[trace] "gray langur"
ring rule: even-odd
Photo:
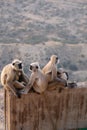
[[[41,70],[38,62],[33,62],[35,63],[31,63],[30,66],[29,71],[30,69],[31,73],[28,85],[26,86],[22,92],[23,94],[27,94],[30,90],[32,88],[33,88],[35,92],[39,93],[43,93],[47,88],[48,84],[46,77]]]
[[[24,72],[23,73],[22,65],[22,61],[21,61],[17,59],[16,59],[12,61],[12,63],[6,65],[3,69],[1,73],[1,83],[3,87],[7,90],[12,92],[16,97],[20,97],[20,93],[19,93],[18,89],[22,89],[26,86],[23,84],[27,84],[28,83],[28,79]]]

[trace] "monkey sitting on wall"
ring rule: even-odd
[[[69,79],[69,75],[68,74],[63,68],[59,68],[57,72],[57,77],[58,77],[67,81]]]
[[[26,86],[23,85],[28,83],[28,79],[26,75],[24,73],[22,67],[22,61],[21,61],[17,59],[16,59],[14,60],[13,61],[13,62],[9,64],[4,67],[1,73],[1,83],[4,88],[9,91],[13,92],[13,93],[16,97],[20,97],[20,91],[19,93],[18,89],[22,89]]]
[[[56,55],[52,55],[49,62],[46,64],[42,70],[42,71],[47,77],[48,82],[50,82],[54,80],[57,76],[57,69],[58,57]]]
[[[52,55],[49,62],[48,62],[42,70],[42,72],[46,75],[48,82],[49,83],[55,81],[59,81],[57,82],[62,83],[66,85],[66,83],[65,79],[62,79],[57,76],[57,70],[58,72],[57,68],[57,64],[59,61],[58,56],[54,55]]]
[[[31,88],[33,88],[35,92],[39,93],[43,93],[46,89],[48,85],[48,83],[46,77],[42,72],[41,70],[38,62],[35,62],[30,64],[30,68],[29,68],[32,73],[31,73],[28,85],[25,87],[23,91],[20,91],[24,94],[27,94]]]

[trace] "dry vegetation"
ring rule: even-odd
[[[27,1],[21,0],[0,0],[0,10],[1,14],[0,23],[0,42],[5,43],[30,43],[34,44],[43,42],[51,40],[58,41],[59,41],[66,44],[67,43],[71,44],[82,43],[86,43],[87,39],[87,0],[84,1],[84,2],[81,0],[60,0],[62,1],[56,0],[25,0]]]

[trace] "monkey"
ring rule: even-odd
[[[32,87],[34,90],[34,91],[40,94],[44,92],[46,89],[48,85],[48,83],[46,77],[41,70],[38,62],[33,62],[32,64],[31,62],[29,69],[31,72],[31,73],[28,85],[25,87],[23,91],[21,91],[22,93],[27,94],[30,90]]]
[[[18,89],[23,89],[25,86],[23,83],[27,84],[28,83],[28,79],[24,72],[23,73],[22,65],[22,61],[21,61],[17,59],[16,59],[11,62],[13,63],[8,64],[2,69],[1,76],[1,82],[2,86],[6,89],[4,90],[7,90],[13,93],[16,97],[20,97],[20,91],[19,93]]]
[[[65,72],[63,68],[59,68],[57,72],[57,77],[58,77],[67,81],[69,78],[69,76],[67,72],[66,71]]]
[[[57,68],[57,64],[59,63],[59,59],[57,55],[52,55],[49,62],[48,62],[42,70],[42,71],[46,76],[49,86],[51,86],[51,84],[55,84],[53,85],[58,84],[59,84],[63,86],[66,86],[67,83],[66,80],[61,78],[57,76],[58,71]]]
[[[74,81],[75,82],[68,82],[66,87],[72,89],[73,88],[77,88],[78,87],[78,83]]]
[[[43,73],[47,76],[48,82],[50,82],[54,80],[57,76],[57,67],[58,57],[56,55],[52,55],[49,62],[46,64],[42,70]]]
[[[62,68],[59,68],[57,74],[58,77],[65,80],[66,82],[66,86],[64,87],[71,88],[76,88],[77,87],[77,83],[75,81],[73,82],[68,82],[69,77],[68,73]]]

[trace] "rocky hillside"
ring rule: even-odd
[[[41,68],[48,62],[51,55],[54,54],[58,55],[60,60],[60,65],[59,63],[58,68],[63,67],[69,74],[70,80],[80,81],[84,81],[87,80],[87,70],[86,72],[87,66],[87,45],[85,44],[77,44],[73,45],[69,44],[65,44],[57,42],[50,41],[43,44],[30,45],[26,44],[20,44],[16,43],[12,44],[0,44],[0,70],[2,70],[3,66],[11,62],[14,58],[18,58],[22,60],[24,64],[24,70],[29,76],[29,70],[28,72],[29,64],[32,62],[38,61],[40,64]]]
[[[82,0],[36,0],[0,0],[0,42],[3,43],[29,43],[34,44],[44,42],[46,42],[50,40],[61,42],[66,44],[67,43],[71,44],[82,43],[86,43],[87,41],[87,0],[82,1]]]
[[[70,79],[77,80],[86,80],[87,78],[87,74],[86,70],[87,64],[87,52],[86,54],[87,46],[86,44],[87,42],[87,0],[84,1],[80,0],[41,0],[9,0],[0,0],[0,54],[0,72],[4,65],[12,61],[15,57],[20,58],[24,61],[25,66],[24,67],[25,71],[28,72],[28,67],[30,62],[36,61],[36,60],[40,62],[42,68],[48,61],[49,57],[53,54],[58,54],[59,57],[61,61],[59,67],[63,67],[68,71],[70,75]]]

